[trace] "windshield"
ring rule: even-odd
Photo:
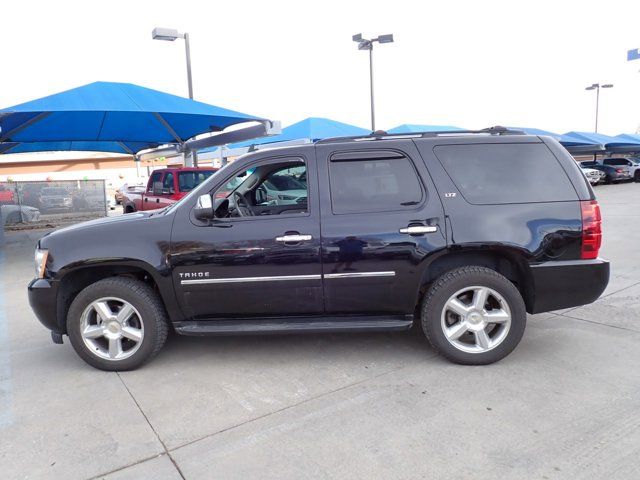
[[[179,187],[181,192],[189,192],[202,183],[212,175],[216,171],[212,170],[205,170],[201,171],[197,171],[179,172],[178,176],[179,182]]]

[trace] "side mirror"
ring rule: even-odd
[[[214,212],[212,200],[211,195],[205,194],[199,197],[196,205],[194,209],[194,216],[199,220],[204,220],[202,221],[210,220],[214,218]]]
[[[163,183],[161,182],[154,182],[152,187],[152,191],[153,195],[158,196],[163,194]]]

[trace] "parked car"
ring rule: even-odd
[[[307,201],[307,194],[306,183],[301,181],[296,178],[297,171],[303,167],[296,167],[285,173],[274,175],[267,181],[265,181],[257,192],[259,198],[257,203],[266,203],[274,205],[284,205],[295,204]]]
[[[582,171],[591,185],[594,186],[605,181],[606,174],[602,171],[595,169],[581,166]]]
[[[609,278],[609,262],[598,257],[602,237],[600,209],[588,181],[565,149],[553,138],[531,136],[498,127],[457,134],[383,135],[329,139],[310,144],[252,152],[233,162],[167,209],[92,221],[49,233],[38,242],[35,258],[36,277],[28,286],[29,302],[39,320],[51,330],[53,342],[62,343],[65,333],[79,356],[94,367],[105,370],[133,370],[159,352],[170,330],[183,335],[239,335],[243,334],[407,330],[416,322],[437,351],[453,362],[477,365],[495,362],[507,356],[523,337],[528,312],[533,314],[593,303],[605,289]],[[306,170],[304,202],[279,205],[259,202],[258,190],[267,182],[293,168]],[[237,185],[226,198],[217,195],[231,183]]]
[[[37,222],[40,218],[40,211],[34,207],[15,205],[0,205],[0,207],[2,218],[2,224],[7,225],[21,223],[26,223]]]
[[[38,202],[40,210],[45,211],[68,211],[73,209],[73,200],[72,196],[68,190],[62,187],[45,187],[40,190],[39,195]]]
[[[636,182],[640,182],[640,162],[635,158],[613,157],[609,158],[606,158],[599,160],[599,163],[610,166],[615,167],[627,167],[632,178]]]
[[[42,182],[29,182],[25,183],[22,183],[22,186],[20,194],[21,199],[20,204],[31,206],[36,208],[40,206],[39,199],[41,190],[47,186],[47,184]]]
[[[604,183],[619,183],[620,181],[624,181],[631,180],[632,177],[629,171],[628,167],[622,166],[617,166],[603,165],[596,162],[591,161],[587,162],[581,162],[581,167],[594,169],[602,171],[605,175]]]
[[[10,204],[14,204],[15,202],[14,200],[15,196],[13,190],[3,185],[0,185],[0,205]]]
[[[130,185],[126,183],[116,189],[114,197],[116,205],[120,205],[124,203],[125,196],[128,191],[140,193],[144,192],[144,185]]]
[[[217,171],[217,168],[204,167],[198,168],[184,167],[182,168],[168,168],[154,171],[148,181],[147,188],[141,192],[128,189],[124,194],[123,205],[124,213],[132,213],[138,211],[153,210],[166,207],[178,201]]]

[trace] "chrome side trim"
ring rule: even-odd
[[[320,275],[293,275],[289,276],[276,276],[254,277],[245,277],[209,279],[199,279],[181,280],[181,285],[211,284],[232,283],[258,282],[281,281],[310,280],[319,280],[323,277]]]
[[[391,277],[395,276],[395,271],[381,271],[379,272],[359,272],[337,273],[325,274],[324,277],[326,279],[349,278],[377,277]]]

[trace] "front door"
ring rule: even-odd
[[[446,247],[445,224],[443,207],[427,170],[412,141],[402,140],[385,140],[381,148],[377,142],[355,142],[351,145],[318,144],[316,148],[321,189],[322,246],[325,310],[328,314],[413,314],[426,259],[429,255]]]
[[[320,226],[316,171],[313,159],[303,155],[269,156],[265,153],[260,160],[242,160],[227,167],[216,175],[215,185],[209,192],[218,206],[218,217],[208,225],[202,225],[192,228],[173,228],[171,261],[174,267],[173,278],[178,298],[187,316],[196,319],[214,319],[258,316],[309,315],[321,313],[323,309],[320,252]],[[285,189],[274,192],[274,184]],[[272,194],[267,199],[266,190]]]

